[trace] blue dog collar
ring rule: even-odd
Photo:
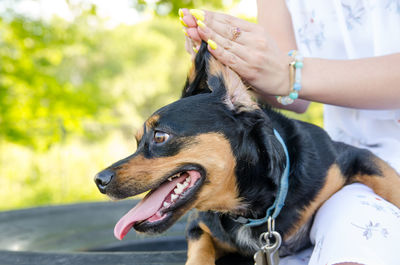
[[[250,219],[239,217],[237,221],[241,222],[250,227],[257,226],[267,223],[269,218],[276,219],[284,205],[288,190],[289,182],[290,163],[289,158],[287,147],[283,139],[276,129],[274,129],[274,134],[283,147],[286,158],[286,165],[281,177],[278,191],[277,196],[272,206],[267,209],[265,217],[260,219]],[[246,220],[246,222],[243,221]]]

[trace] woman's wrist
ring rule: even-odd
[[[302,87],[301,80],[302,82],[302,73],[301,73],[303,66],[303,56],[299,51],[295,50],[291,50],[288,54],[290,58],[290,62],[287,66],[289,73],[289,84],[288,89],[289,91],[282,96],[277,94],[276,98],[279,103],[283,105],[289,105],[293,103],[299,96],[299,92]]]
[[[321,103],[345,107],[361,109],[400,109],[400,91],[399,87],[400,79],[399,73],[400,69],[398,62],[400,59],[400,53],[387,55],[360,59],[344,60],[336,60],[316,58],[304,58],[304,65],[302,83],[302,89],[299,94],[300,98]]]

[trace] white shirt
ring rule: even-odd
[[[400,52],[400,0],[286,0],[289,11],[291,15],[298,48],[305,57],[313,57],[329,59],[354,59],[385,55]],[[386,161],[400,173],[400,109],[380,111],[376,110],[360,110],[335,106],[325,105],[324,110],[324,127],[332,138],[336,141],[341,141],[362,148],[367,148]]]

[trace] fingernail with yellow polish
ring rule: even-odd
[[[208,45],[212,48],[210,49],[216,50],[217,49],[217,45],[213,40],[210,39],[207,41]]]
[[[206,25],[200,20],[198,20],[196,21],[198,26],[202,29],[205,29],[206,27]]]
[[[198,53],[198,49],[195,47],[193,47],[193,51],[196,53]]]
[[[204,21],[205,15],[204,11],[197,9],[191,9],[190,12],[197,20]]]
[[[182,18],[184,15],[184,13],[182,9],[179,9],[178,14],[180,15],[178,16]]]
[[[185,28],[182,28],[182,30],[187,37],[189,37],[189,36]]]
[[[179,19],[181,24],[185,27],[189,27],[187,25],[181,17]]]

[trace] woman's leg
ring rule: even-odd
[[[326,202],[322,206],[317,213],[311,230],[310,237],[312,242],[315,246],[312,253],[309,264],[311,265],[340,264],[352,263],[370,265],[396,265],[400,264],[400,211],[397,207],[378,196],[368,187],[362,184],[356,183],[345,187],[336,193]]]

